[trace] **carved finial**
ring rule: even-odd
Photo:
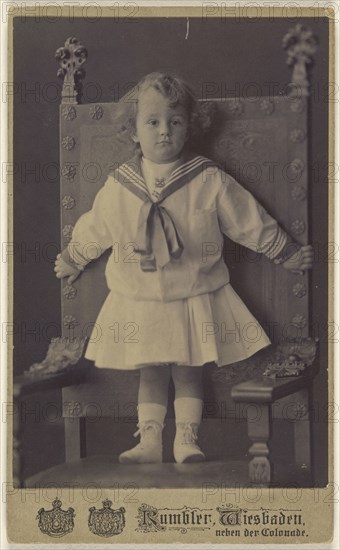
[[[35,363],[23,374],[30,375],[52,374],[61,371],[70,365],[74,365],[81,359],[86,342],[86,338],[72,338],[59,337],[55,338],[52,338],[45,359],[40,363]],[[73,320],[75,318],[71,316],[66,316],[64,319],[64,324]]]
[[[273,378],[299,376],[313,366],[317,351],[318,338],[314,339],[310,337],[303,338],[289,339],[282,340],[278,346],[274,355],[266,365],[265,371],[262,373],[266,376]],[[300,321],[304,317],[298,314],[297,314],[293,320],[293,324],[297,327],[296,321]]]
[[[317,38],[309,28],[299,23],[294,27],[290,29],[283,39],[282,46],[288,53],[287,62],[288,66],[293,66],[293,71],[291,83],[291,94],[305,96],[309,96],[309,84],[307,70],[307,65],[312,65],[314,60],[313,56],[317,48]]]
[[[77,104],[81,93],[81,81],[85,76],[85,71],[82,67],[88,56],[87,49],[74,37],[70,37],[65,41],[65,45],[56,51],[55,56],[60,65],[57,76],[64,79],[62,94],[62,104]]]

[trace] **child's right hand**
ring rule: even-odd
[[[77,268],[70,265],[62,259],[61,254],[58,254],[55,262],[55,266],[54,270],[56,273],[56,277],[61,279],[62,278],[68,277],[68,284],[72,284],[77,278],[80,275],[81,271],[77,269]]]

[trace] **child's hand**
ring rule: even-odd
[[[295,272],[299,274],[303,274],[303,271],[307,269],[311,269],[313,262],[313,249],[311,245],[305,245],[300,248],[295,254],[288,259],[282,264],[285,269]]]
[[[60,253],[58,254],[55,262],[55,266],[54,270],[56,273],[56,277],[62,279],[60,278],[68,277],[68,284],[72,284],[77,278],[80,275],[81,271],[65,262],[62,258]]]

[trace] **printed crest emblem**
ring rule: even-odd
[[[107,499],[103,501],[103,508],[97,510],[94,506],[89,509],[90,514],[88,521],[88,525],[91,532],[99,536],[106,537],[110,537],[116,535],[121,534],[125,526],[125,508],[122,507],[116,510],[111,508],[112,502]]]
[[[73,531],[74,525],[74,520],[75,512],[73,508],[68,508],[67,511],[61,509],[62,503],[57,497],[52,503],[52,510],[46,510],[42,508],[39,510],[36,519],[40,519],[38,525],[42,533],[46,534],[52,537],[61,537]]]

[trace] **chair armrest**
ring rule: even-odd
[[[92,365],[85,365],[80,362],[78,364],[70,366],[59,372],[48,374],[38,373],[22,375],[14,377],[13,382],[13,397],[17,398],[21,396],[38,392],[42,390],[49,390],[79,384],[85,382],[88,375],[94,368]]]
[[[14,377],[13,384],[13,395],[14,399],[25,395],[30,394],[44,390],[54,389],[77,384],[84,382],[89,372],[93,370],[93,364],[84,358],[86,338],[67,338],[59,337],[51,339],[45,359],[39,363],[35,363],[21,376]]]
[[[273,378],[263,377],[259,379],[252,379],[248,381],[240,383],[232,387],[231,394],[232,398],[237,402],[266,403],[272,403],[281,398],[292,394],[304,388],[311,383],[315,375],[314,369],[310,369],[307,373],[300,376],[280,378]]]

